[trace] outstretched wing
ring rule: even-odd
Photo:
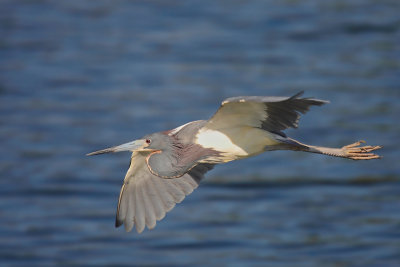
[[[206,172],[214,166],[207,164],[200,164],[193,168],[186,174],[179,178],[171,179],[164,179],[154,175],[150,172],[146,164],[145,159],[146,155],[144,155],[139,152],[134,152],[131,159],[131,163],[124,180],[119,197],[118,206],[116,217],[116,228],[124,224],[126,231],[130,232],[135,224],[138,233],[142,232],[146,226],[150,229],[154,228],[157,221],[162,220],[167,212],[171,210],[177,202],[179,203],[196,188]]]
[[[229,98],[223,101],[219,109],[207,123],[205,127],[209,129],[219,130],[227,128],[247,126],[259,128],[275,133],[283,135],[282,130],[290,127],[297,128],[300,115],[300,113],[306,113],[309,109],[309,107],[315,105],[319,106],[329,102],[327,101],[311,98],[301,98],[303,91],[291,97],[278,97],[256,96],[251,96],[235,97]]]

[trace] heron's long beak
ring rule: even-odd
[[[86,154],[87,156],[98,155],[98,154],[111,153],[126,151],[135,151],[144,149],[147,145],[146,141],[141,139],[137,140],[130,142],[117,146],[112,147],[101,150],[96,151]]]

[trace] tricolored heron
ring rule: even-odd
[[[87,155],[94,155],[113,152],[132,151],[130,166],[126,174],[120,193],[116,217],[116,228],[124,224],[126,231],[131,231],[135,224],[138,233],[142,232],[146,226],[150,229],[155,228],[156,222],[164,218],[165,214],[181,201],[196,188],[206,172],[212,169],[214,165],[248,157],[256,155],[266,151],[279,150],[291,150],[309,152],[356,160],[367,160],[381,158],[370,152],[381,148],[381,146],[359,146],[365,141],[361,141],[339,148],[332,148],[308,145],[299,142],[285,135],[282,131],[290,127],[297,128],[300,114],[308,111],[311,106],[319,106],[329,102],[313,98],[301,98],[303,91],[291,97],[276,97],[256,96],[234,97],[226,99],[215,114],[208,120],[193,121],[171,130],[151,134],[135,141],[93,152]]]

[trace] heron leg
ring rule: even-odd
[[[298,150],[308,152],[321,154],[338,157],[346,158],[354,160],[368,160],[382,158],[380,156],[371,152],[382,148],[382,146],[368,146],[370,145],[363,146],[360,145],[366,142],[362,140],[345,146],[341,148],[331,148],[319,146],[315,146],[307,145],[301,143],[293,139],[289,139],[293,145],[292,150]]]

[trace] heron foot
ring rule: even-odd
[[[350,159],[357,160],[364,160],[377,159],[382,157],[378,155],[370,152],[380,149],[383,146],[368,146],[370,145],[364,146],[359,146],[364,143],[366,142],[362,140],[359,141],[342,147],[342,151],[343,151],[345,157]]]

